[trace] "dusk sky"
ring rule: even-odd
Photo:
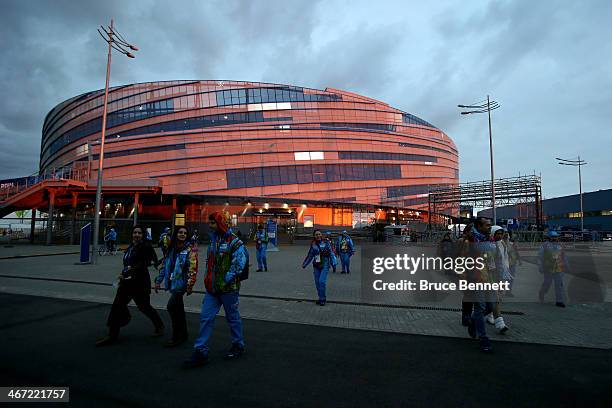
[[[106,46],[95,28],[109,24],[112,17],[120,34],[140,48],[134,61],[116,53],[112,64],[111,85],[175,79],[216,79],[273,82],[322,89],[329,87],[360,93],[416,115],[440,128],[454,140],[459,149],[461,182],[489,179],[488,127],[486,115],[461,116],[456,106],[484,100],[489,93],[502,107],[493,113],[493,133],[497,178],[535,172],[542,175],[544,198],[578,193],[577,172],[573,168],[557,165],[555,157],[574,158],[579,155],[589,163],[583,171],[583,191],[612,188],[611,134],[612,85],[612,1],[446,1],[428,2],[406,1],[74,1],[3,1],[0,7],[0,95],[0,179],[30,175],[38,170],[42,122],[48,111],[64,99],[105,86]]]

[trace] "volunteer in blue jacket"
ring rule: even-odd
[[[312,261],[313,265],[313,271],[315,283],[318,295],[317,305],[324,306],[326,302],[326,282],[330,266],[336,263],[336,258],[332,249],[330,241],[324,240],[321,231],[317,229],[314,232],[314,238],[311,243],[308,253],[301,267],[306,268]]]
[[[117,234],[114,228],[115,227],[111,227],[109,231],[104,238],[106,242],[108,251],[111,252],[115,251],[115,247],[117,239]]]
[[[163,281],[165,289],[170,291],[171,295],[167,305],[167,309],[171,318],[173,331],[172,338],[166,345],[168,347],[174,347],[179,345],[186,341],[188,336],[186,319],[183,298],[184,294],[191,295],[197,277],[198,267],[198,253],[197,246],[188,240],[189,232],[185,226],[180,226],[175,229],[168,248],[166,257],[164,259],[163,265],[155,282],[155,292],[157,293]]]
[[[350,259],[354,253],[354,244],[347,231],[345,229],[338,238],[338,242],[336,247],[340,256],[342,267],[342,273],[350,273]]]
[[[269,239],[267,232],[265,229],[263,224],[259,224],[255,235],[256,247],[256,254],[258,266],[257,272],[262,272],[262,270],[268,271],[267,264],[266,252]]]

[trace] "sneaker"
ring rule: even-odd
[[[557,302],[554,304],[558,307],[564,308],[567,306],[562,302]]]
[[[231,348],[228,350],[224,356],[225,361],[226,360],[230,360],[235,359],[241,356],[245,352],[245,348],[237,344],[232,344]]]
[[[490,313],[485,316],[485,321],[490,324],[492,325],[495,324],[495,319],[492,313]]]
[[[268,272],[268,268],[266,266],[264,269],[265,272]]]
[[[208,363],[208,355],[205,354],[199,350],[195,350],[190,358],[183,361],[183,367],[188,369],[197,367],[202,366]]]
[[[117,339],[116,337],[106,336],[105,337],[96,341],[95,346],[97,347],[101,347],[113,344],[114,343],[118,340]]]
[[[468,332],[469,336],[474,339],[476,338],[476,331],[475,322],[473,318],[468,318],[468,326],[467,324]]]
[[[508,329],[508,328],[505,324],[503,317],[499,316],[501,317],[496,318],[495,321],[495,326],[498,334],[504,334]]]
[[[325,300],[321,300],[317,303],[321,306],[325,306],[326,302]]]
[[[262,269],[257,269],[256,272],[262,272]]]
[[[483,337],[481,338],[480,339],[480,350],[484,353],[488,354],[492,353],[492,346],[490,341],[488,337]]]

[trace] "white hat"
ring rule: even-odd
[[[496,225],[495,225],[491,227],[491,235],[494,235],[497,231],[502,230],[503,230],[503,227]]]

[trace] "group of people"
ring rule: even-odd
[[[478,217],[474,224],[468,224],[455,245],[449,233],[445,235],[438,248],[438,256],[482,257],[484,266],[468,272],[465,278],[473,282],[482,283],[508,282],[508,291],[465,291],[462,305],[462,325],[467,326],[470,337],[479,339],[481,350],[486,353],[493,351],[487,334],[485,322],[493,325],[499,334],[506,333],[509,329],[501,313],[500,307],[504,297],[513,297],[512,289],[517,276],[517,266],[522,265],[522,259],[516,243],[512,238],[511,233],[504,228],[496,225],[492,226],[488,218]],[[552,230],[538,252],[538,264],[540,273],[543,274],[544,280],[539,292],[539,300],[542,302],[553,281],[555,282],[556,306],[565,308],[563,286],[563,272],[568,270],[568,263],[562,248],[558,242],[558,234]]]
[[[311,262],[313,266],[313,275],[318,297],[317,304],[323,307],[326,303],[326,286],[327,278],[330,268],[336,273],[337,261],[337,257],[340,257],[342,268],[342,274],[350,274],[350,259],[354,254],[354,244],[347,231],[343,231],[335,242],[331,238],[331,233],[326,234],[325,239],[321,230],[317,229],[313,233],[313,237],[306,257],[302,264],[302,268],[306,268]]]
[[[119,285],[107,320],[108,334],[97,342],[96,346],[105,346],[117,341],[121,327],[127,325],[131,318],[128,308],[129,302],[133,299],[139,309],[152,321],[154,328],[153,336],[158,337],[164,335],[164,325],[158,313],[150,304],[151,280],[148,268],[152,265],[159,268],[159,273],[155,280],[155,293],[163,286],[171,294],[167,304],[167,308],[172,322],[172,336],[165,346],[174,347],[186,342],[188,336],[183,297],[191,295],[198,275],[198,252],[197,241],[185,226],[177,226],[170,237],[168,228],[161,240],[164,257],[160,261],[150,241],[145,239],[146,230],[141,226],[137,225],[132,228],[132,240],[123,257],[123,269],[119,277]],[[189,368],[196,367],[207,363],[209,354],[208,344],[212,334],[215,317],[223,305],[231,336],[231,346],[225,354],[225,359],[233,359],[241,356],[245,351],[241,317],[238,310],[239,300],[240,282],[248,265],[248,252],[244,244],[229,226],[226,214],[221,212],[214,212],[209,217],[210,243],[207,250],[206,268],[204,280],[206,292],[202,302],[199,333],[194,343],[194,350],[190,358],[184,360],[184,367]]]

